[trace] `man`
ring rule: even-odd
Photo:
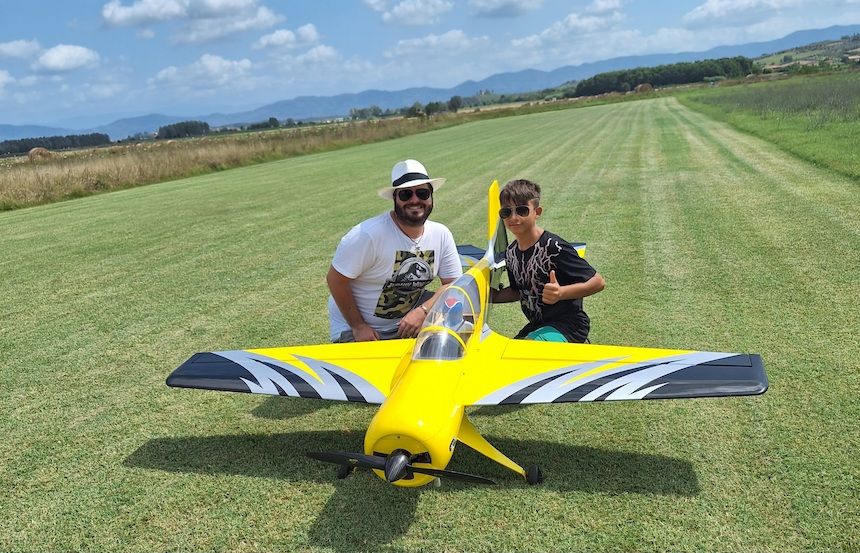
[[[424,166],[416,160],[409,159],[396,163],[391,174],[391,185],[380,190],[378,196],[393,201],[393,210],[364,221],[351,229],[340,241],[326,277],[331,294],[328,303],[331,338],[333,342],[366,341],[417,336],[426,315],[441,291],[463,273],[452,233],[442,224],[427,220],[433,209],[433,195],[445,182],[444,178],[430,178]],[[433,294],[424,290],[438,275],[443,286]]]
[[[493,295],[492,302],[499,303],[519,300],[523,311],[529,322],[521,329],[515,338],[561,342],[586,342],[590,327],[590,321],[582,306],[582,298],[592,295],[604,289],[605,281],[586,260],[579,256],[573,246],[560,237],[538,226],[537,222],[543,210],[540,204],[541,190],[538,184],[528,180],[520,179],[508,182],[500,193],[500,216],[508,230],[517,238],[507,249],[505,257],[511,286]]]

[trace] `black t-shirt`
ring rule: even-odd
[[[525,251],[520,251],[516,241],[507,248],[506,255],[506,265],[512,286],[520,291],[522,311],[530,322],[521,329],[516,338],[523,338],[529,333],[543,326],[552,326],[560,332],[571,342],[584,342],[587,337],[590,326],[589,318],[583,309],[582,299],[570,300],[563,300],[551,305],[545,305],[541,299],[544,285],[549,281],[549,272],[554,269],[559,284],[563,286],[571,284],[585,282],[596,274],[595,269],[586,261],[578,255],[574,247],[563,239],[545,230],[536,243]]]

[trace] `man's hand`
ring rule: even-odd
[[[374,329],[369,325],[365,323],[356,327],[352,328],[354,340],[356,342],[372,341],[379,340],[379,336],[375,329]]]
[[[561,288],[556,278],[555,271],[551,269],[549,276],[549,282],[544,285],[542,296],[542,302],[547,305],[552,305],[563,299],[562,297]]]
[[[417,336],[426,315],[423,309],[422,310],[420,307],[413,309],[405,316],[401,320],[398,325],[398,331],[397,336],[400,338],[409,338]]]

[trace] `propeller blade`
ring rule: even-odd
[[[407,469],[412,472],[417,473],[463,481],[466,482],[482,484],[496,484],[495,481],[479,476],[455,471],[429,468],[423,467],[419,467],[412,465],[407,465]]]
[[[340,465],[383,470],[385,469],[386,461],[384,457],[348,452],[308,452],[306,456],[321,461]]]
[[[340,465],[381,470],[386,473],[386,478],[391,482],[398,480],[410,473],[416,473],[480,484],[496,484],[493,480],[478,476],[455,471],[421,467],[403,463],[406,455],[395,455],[386,457],[349,452],[308,452],[307,456],[316,460]]]

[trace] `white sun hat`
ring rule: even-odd
[[[407,159],[394,165],[391,174],[391,186],[379,190],[378,195],[383,198],[391,200],[396,189],[412,187],[430,183],[433,187],[434,191],[439,189],[445,182],[446,178],[430,178],[423,164],[413,159]]]

